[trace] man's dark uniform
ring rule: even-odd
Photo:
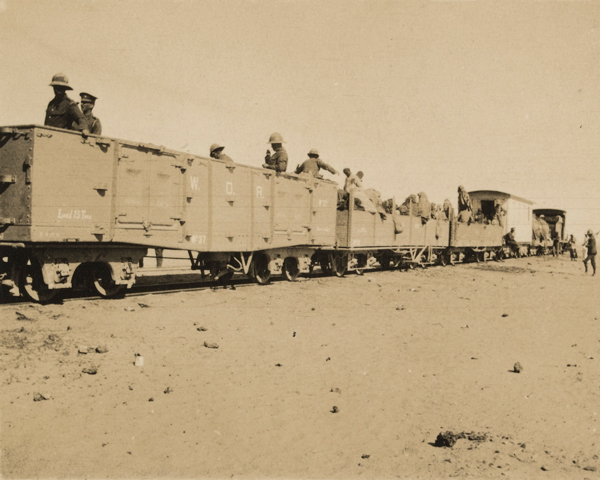
[[[96,117],[90,113],[88,114],[84,114],[85,117],[87,121],[90,133],[94,135],[101,135],[102,133],[102,126],[100,120]]]
[[[324,169],[335,175],[338,172],[322,160],[318,158],[309,158],[303,162],[302,165],[298,166],[295,172],[296,174],[305,173],[309,174],[316,177],[319,173],[320,169]]]
[[[520,249],[519,245],[516,241],[515,238],[514,233],[511,229],[511,231],[504,235],[503,239],[504,238],[506,245],[510,247],[510,248],[515,254],[517,258],[520,258]]]
[[[274,170],[277,172],[282,173],[286,171],[287,167],[288,160],[288,156],[286,150],[282,147],[277,148],[272,155],[268,154],[265,158],[265,168],[269,168]]]
[[[45,125],[64,129],[82,131],[88,129],[88,122],[78,106],[78,103],[69,98],[65,95],[63,99],[59,101],[55,98],[50,101],[46,110]]]

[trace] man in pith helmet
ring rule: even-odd
[[[97,100],[97,97],[88,93],[83,92],[80,93],[81,101],[81,108],[84,115],[88,123],[88,127],[91,134],[98,135],[102,135],[102,126],[100,120],[91,113],[95,105],[95,101]]]
[[[317,149],[311,149],[308,154],[309,158],[296,168],[295,173],[300,174],[304,173],[309,174],[315,177],[320,176],[319,173],[320,169],[324,169],[335,175],[339,173],[332,167],[319,158],[319,154]]]
[[[273,156],[268,149],[265,158],[265,164],[263,164],[263,168],[272,169],[279,173],[285,172],[287,168],[288,158],[287,151],[283,148],[282,143],[285,143],[281,135],[275,132],[270,137],[269,142],[274,151]]]
[[[233,163],[233,160],[227,155],[223,153],[224,146],[220,146],[219,144],[213,144],[210,148],[210,157],[224,161]]]
[[[66,75],[59,73],[53,76],[51,84],[54,90],[55,96],[49,103],[46,112],[45,125],[64,129],[81,131],[84,136],[90,135],[87,121],[85,117],[75,101],[71,100],[65,92],[72,89],[69,85]]]
[[[586,239],[584,245],[587,249],[586,258],[583,260],[586,274],[588,271],[588,261],[590,262],[593,270],[592,276],[594,276],[596,272],[596,263],[595,259],[597,252],[596,240],[592,229],[589,229],[586,234]]]

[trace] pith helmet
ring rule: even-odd
[[[313,148],[314,149],[311,149],[308,153],[309,157],[311,155],[319,156],[319,154],[318,150]]]
[[[285,142],[282,137],[279,133],[276,132],[272,134],[271,135],[268,143],[272,144],[277,143],[285,143]]]
[[[593,235],[593,230],[591,229],[590,228],[587,232],[588,235]]]
[[[50,86],[60,86],[64,87],[68,90],[72,90],[72,87],[69,86],[68,79],[66,75],[62,73],[56,73],[52,78],[52,82],[51,80]]]
[[[97,97],[88,93],[84,92],[80,92],[81,102],[88,102],[95,103]]]
[[[220,146],[219,144],[212,144],[210,148],[210,153],[212,153],[217,150],[221,150],[225,148],[224,146]]]

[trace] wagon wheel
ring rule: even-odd
[[[284,261],[282,269],[282,274],[285,279],[292,282],[296,280],[300,273],[298,259],[294,257],[287,257]]]
[[[30,300],[43,304],[48,303],[57,298],[60,290],[53,290],[49,289],[47,284],[44,282],[41,267],[38,261],[34,260],[29,260],[26,264],[21,267],[18,276],[18,284],[19,290],[23,296]]]
[[[332,259],[330,263],[331,263],[333,273],[338,277],[343,277],[346,272],[347,268],[348,260],[346,254],[334,254]]]
[[[93,287],[100,296],[104,298],[118,298],[123,296],[126,289],[126,285],[120,285],[116,284],[112,277],[110,266],[103,264],[93,269]]]
[[[264,254],[257,254],[254,258],[254,260],[252,264],[251,273],[252,278],[260,285],[264,285],[268,283],[271,275],[271,273],[268,268],[269,264],[269,258]]]

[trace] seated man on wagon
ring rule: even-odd
[[[344,186],[344,191],[348,193],[358,189],[362,189],[362,181],[357,175],[353,174],[349,168],[344,168],[343,171],[347,178],[346,178]]]
[[[513,227],[508,233],[504,235],[503,239],[504,239],[505,243],[511,250],[515,255],[518,259],[519,258],[521,257],[519,244],[516,242],[514,234],[515,232],[515,228]]]

